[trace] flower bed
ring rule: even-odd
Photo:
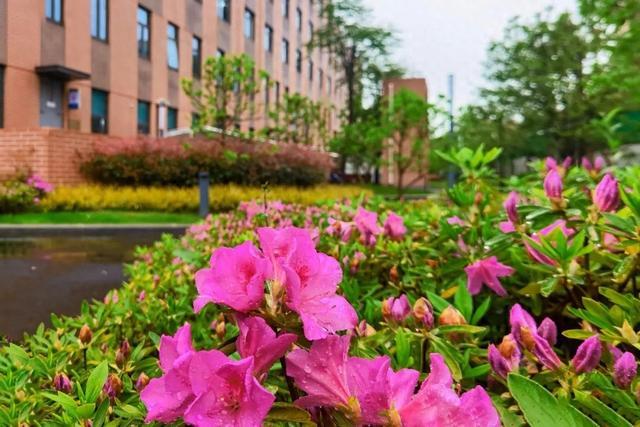
[[[392,203],[374,200],[308,207],[271,202],[266,206],[244,202],[237,211],[218,215],[192,227],[182,239],[166,237],[152,247],[140,249],[135,263],[128,267],[130,278],[125,286],[108,294],[103,301],[84,305],[78,317],[52,319],[53,328],[41,328],[19,345],[7,343],[0,352],[0,424],[42,423],[103,425],[110,422],[128,425],[148,422],[202,425],[305,425],[465,426],[634,425],[640,421],[640,408],[636,400],[639,305],[636,283],[640,242],[640,192],[637,169],[618,170],[547,163],[525,178],[510,180],[507,195],[487,165],[496,156],[481,150],[452,153],[449,157],[462,170],[461,182],[440,199],[409,203]]]

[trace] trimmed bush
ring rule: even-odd
[[[159,140],[124,140],[119,143],[110,142],[108,146],[97,146],[94,154],[83,162],[80,170],[89,179],[99,183],[112,185],[165,186],[187,187],[196,185],[198,172],[209,171],[212,183],[224,184],[231,183],[246,185],[260,185],[266,182],[276,185],[308,186],[324,182],[332,167],[332,160],[328,154],[291,144],[274,144],[263,142],[252,142],[235,139],[222,140],[198,138],[174,138]]]
[[[71,211],[118,210],[139,211],[196,212],[199,204],[198,188],[125,187],[86,185],[74,187],[58,187],[41,202],[42,209],[49,211]],[[283,202],[310,205],[326,200],[356,197],[361,194],[370,195],[370,190],[355,186],[320,185],[308,188],[270,186],[267,193],[269,200],[279,200]],[[244,187],[231,185],[214,185],[210,190],[210,209],[215,212],[226,211],[236,208],[241,201],[262,200],[264,193],[260,187]]]

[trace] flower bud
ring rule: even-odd
[[[126,360],[126,358],[123,353],[119,348],[116,352],[115,361],[117,366],[121,368],[124,367]]]
[[[605,166],[605,162],[604,158],[600,155],[597,155],[594,161],[593,167],[596,173],[599,173]]]
[[[504,357],[502,355],[495,345],[491,344],[488,348],[488,360],[491,367],[494,372],[501,377],[506,378],[508,374],[511,370],[508,360]]]
[[[141,392],[146,386],[149,383],[150,379],[144,372],[142,373],[141,373],[136,381],[135,387],[138,392]]]
[[[122,382],[118,376],[114,374],[110,374],[107,379],[103,387],[103,391],[110,399],[114,399],[117,395],[121,393],[123,386]]]
[[[55,390],[60,391],[69,394],[72,390],[72,384],[70,380],[66,374],[62,373],[57,373],[54,377],[53,382],[53,386]]]
[[[141,302],[145,300],[146,296],[146,292],[143,290],[139,293],[138,298],[138,302]]]
[[[572,157],[570,156],[566,156],[563,161],[562,163],[562,167],[566,170],[567,170],[571,167],[572,161]]]
[[[632,353],[626,352],[614,363],[614,381],[617,386],[623,389],[627,389],[637,374],[637,365],[636,360]]]
[[[518,193],[514,191],[510,192],[503,205],[506,212],[507,217],[511,223],[516,224],[519,222],[518,214],[517,209],[518,197]]]
[[[92,333],[91,330],[87,324],[84,324],[81,328],[78,334],[78,336],[80,340],[83,344],[87,344],[91,341],[92,337]]]
[[[128,358],[131,352],[131,347],[127,339],[125,338],[121,343],[119,349],[123,354],[125,358]]]
[[[547,171],[554,170],[558,167],[556,160],[552,157],[548,156],[545,160],[545,167]]]
[[[595,188],[593,195],[593,202],[600,212],[615,212],[620,202],[620,197],[617,180],[611,174],[606,174]]]
[[[551,370],[555,370],[562,366],[562,362],[555,353],[552,347],[546,339],[542,337],[537,334],[534,334],[533,337],[534,342],[533,353],[541,364]]]
[[[547,340],[551,346],[555,345],[557,341],[557,327],[554,321],[547,317],[541,322],[541,323],[537,330],[537,333]]]
[[[544,179],[543,184],[546,196],[552,201],[562,200],[563,185],[561,177],[556,169],[551,169],[547,174]]]
[[[393,265],[390,270],[389,274],[390,280],[393,283],[398,283],[399,277],[398,269],[396,265]]]
[[[364,320],[362,320],[358,325],[356,328],[356,334],[361,337],[367,337],[372,335],[376,333],[375,329]]]
[[[593,170],[593,166],[591,162],[588,157],[582,157],[581,161],[581,165],[586,171],[590,172]]]
[[[438,323],[442,326],[449,325],[463,325],[467,323],[464,317],[457,309],[450,305],[444,310],[443,310],[438,319]]]
[[[601,356],[602,348],[598,335],[593,335],[593,336],[585,340],[578,348],[575,355],[571,361],[571,364],[576,373],[588,372],[594,369],[599,364]]]
[[[382,307],[382,311],[383,317],[387,320],[391,320],[397,323],[399,323],[405,320],[411,312],[411,308],[408,300],[406,295],[402,295],[398,298],[390,297],[384,301]]]
[[[427,329],[432,329],[434,325],[434,314],[432,305],[426,298],[422,297],[415,302],[413,309],[413,314],[417,321]]]
[[[608,350],[614,363],[618,361],[619,359],[623,354],[623,352],[612,344],[608,344],[607,347]]]

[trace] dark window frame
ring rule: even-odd
[[[265,24],[264,32],[263,37],[264,38],[263,43],[264,51],[272,53],[273,51],[273,39],[274,33],[273,28],[270,24]]]
[[[297,6],[296,10],[295,21],[295,25],[297,32],[302,32],[303,22],[303,13],[301,8]]]
[[[309,59],[308,64],[308,73],[309,81],[311,82],[313,81],[314,73],[314,64],[313,60]]]
[[[194,35],[192,39],[192,76],[197,79],[200,79],[202,74],[202,40],[199,36]]]
[[[217,0],[216,7],[216,13],[219,19],[227,23],[231,23],[231,0]]]
[[[92,101],[91,110],[91,132],[101,134],[108,134],[109,124],[109,92],[95,88],[91,88],[91,103]],[[105,113],[104,117],[100,116],[94,115],[94,93],[99,93],[104,95],[105,105],[104,107]],[[104,118],[105,123],[103,129],[96,127],[96,120]]]
[[[91,10],[90,14],[91,24],[91,35],[93,39],[106,43],[109,41],[109,0],[91,0]],[[106,15],[103,23],[101,11]],[[96,32],[94,35],[94,22],[96,27]],[[105,27],[101,28],[102,22]],[[95,6],[95,17],[94,14],[94,4]],[[101,34],[102,30],[104,31],[104,35]]]
[[[178,129],[178,109],[174,107],[169,107],[168,105],[167,110],[167,116],[166,127],[167,131]],[[171,127],[170,120],[172,114],[172,112],[175,117],[175,127]]]
[[[290,60],[289,54],[290,48],[289,42],[288,39],[284,38],[282,39],[281,48],[282,50],[281,55],[281,59],[283,64],[289,64]]]
[[[217,47],[216,53],[216,57],[224,57],[226,55],[226,51],[224,49],[218,48]]]
[[[281,5],[282,7],[282,16],[286,19],[288,19],[289,18],[290,2],[289,0],[281,0],[282,1]]]
[[[45,0],[45,16],[48,21],[58,25],[64,25],[64,0]],[[56,5],[60,6],[59,7],[59,15],[60,16],[56,17]],[[49,9],[51,12],[49,15],[47,12]]]
[[[175,24],[169,21],[167,23],[167,64],[169,69],[173,70],[178,71],[180,67],[180,60],[179,56],[180,52],[179,47],[179,27]],[[176,62],[175,67],[172,63],[170,51],[172,42],[175,43]],[[174,30],[174,36],[172,39],[169,33],[170,28]]]
[[[296,49],[296,53],[295,64],[296,70],[298,73],[302,73],[302,52],[300,49]]]
[[[137,13],[136,17],[137,23],[137,33],[138,53],[138,57],[143,59],[150,60],[151,58],[151,34],[152,30],[151,23],[152,12],[148,9],[140,5],[138,5]],[[141,12],[145,14],[147,22],[142,24],[139,19]],[[146,40],[144,40],[144,30],[146,30]]]
[[[247,7],[245,7],[243,18],[243,33],[245,38],[251,40],[255,40],[256,33],[255,29],[256,17],[254,11]],[[248,23],[248,28],[247,26]]]
[[[137,133],[144,135],[149,135],[151,130],[151,103],[148,101],[138,100],[137,111]],[[140,115],[140,106],[146,106],[147,112],[146,123],[142,123],[140,120],[141,116]]]

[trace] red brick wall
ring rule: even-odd
[[[0,180],[8,178],[22,172],[37,174],[56,185],[60,184],[73,185],[83,183],[84,179],[78,170],[81,158],[92,152],[98,139],[109,139],[109,137],[100,136],[65,130],[43,128],[45,129],[9,130],[0,130]]]

